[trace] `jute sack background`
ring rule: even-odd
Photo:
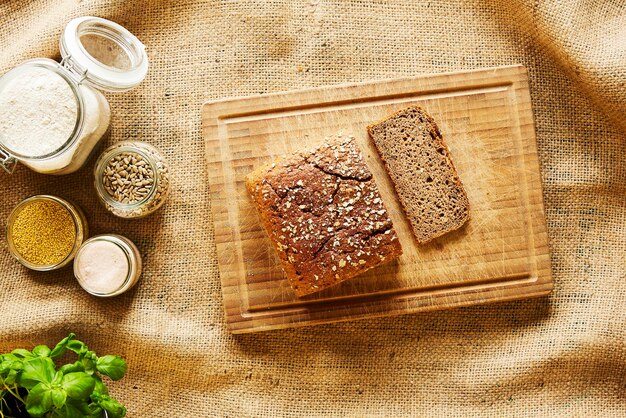
[[[108,144],[125,139],[145,140],[161,148],[173,164],[173,193],[167,205],[155,215],[139,221],[123,221],[108,214],[96,201],[91,178],[92,162],[78,174],[62,177],[42,176],[21,167],[14,176],[0,175],[0,227],[15,204],[34,193],[52,193],[71,199],[86,210],[93,233],[118,232],[136,241],[145,257],[145,272],[137,289],[111,300],[98,300],[81,291],[69,270],[45,274],[28,272],[9,257],[3,237],[0,255],[0,350],[55,342],[72,330],[98,352],[125,355],[131,367],[125,380],[111,385],[112,393],[127,405],[130,417],[359,415],[622,416],[626,414],[626,152],[626,3],[622,0],[537,1],[525,0],[335,1],[80,1],[5,0],[0,5],[0,70],[5,71],[26,58],[57,55],[60,32],[71,18],[89,14],[111,19],[129,28],[146,44],[151,63],[150,75],[138,89],[122,94],[107,94],[114,113]],[[200,128],[200,107],[204,100],[331,84],[500,65],[520,62],[529,67],[556,287],[550,298],[237,337],[225,331]]]

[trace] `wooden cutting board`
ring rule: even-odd
[[[534,126],[526,69],[520,65],[498,68],[320,88],[214,101],[205,104],[202,110],[203,135],[205,139],[215,236],[227,323],[233,333],[251,332],[361,318],[401,314],[546,295],[552,288],[550,261]],[[386,204],[404,250],[400,260],[372,270],[359,277],[309,297],[298,299],[291,290],[244,185],[245,175],[260,165],[283,155],[320,144],[326,136],[340,131],[356,137]],[[366,130],[368,124],[409,105],[422,105],[436,120],[447,143],[471,204],[470,221],[461,229],[423,246],[417,245],[393,188]]]

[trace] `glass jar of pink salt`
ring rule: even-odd
[[[133,242],[122,236],[114,234],[94,236],[83,243],[74,259],[74,274],[82,288],[94,296],[103,297],[116,296],[125,292],[136,284],[141,274],[142,268],[142,261],[139,251]]]

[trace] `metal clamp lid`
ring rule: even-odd
[[[14,172],[17,162],[16,158],[2,149],[0,147],[0,165],[4,170],[10,174]]]
[[[72,55],[67,55],[62,58],[60,65],[64,67],[67,70],[74,76],[74,80],[78,82],[79,84],[83,82],[87,77],[87,70],[78,68],[72,59]]]

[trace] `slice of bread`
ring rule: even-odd
[[[469,201],[450,156],[448,148],[433,118],[422,107],[410,107],[399,111],[378,122],[368,126],[368,131],[379,153],[394,184],[396,192],[410,222],[417,241],[422,244],[461,227],[469,218]]]

